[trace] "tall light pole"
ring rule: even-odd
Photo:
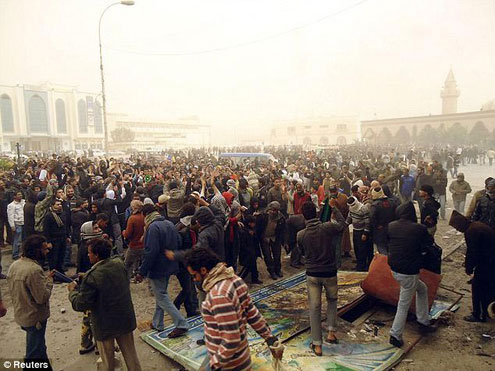
[[[101,32],[101,27],[102,19],[107,10],[111,7],[115,5],[122,5],[131,6],[136,3],[132,0],[121,0],[121,1],[113,3],[106,7],[103,11],[100,17],[99,22],[98,30],[99,42],[100,66],[101,77],[102,93],[103,122],[104,130],[104,150],[108,152],[108,131],[106,109],[106,100],[105,89],[104,74],[102,53]]]

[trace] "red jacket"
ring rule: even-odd
[[[302,196],[297,192],[295,192],[294,195],[294,214],[302,214],[302,205],[307,201],[311,201],[311,197],[309,193],[305,192]]]
[[[140,213],[130,215],[128,220],[126,229],[122,232],[125,239],[129,240],[129,248],[136,249],[144,249],[144,244],[142,238],[144,231],[145,222],[144,221],[144,214]]]

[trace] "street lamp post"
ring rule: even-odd
[[[100,17],[99,22],[98,30],[99,42],[100,68],[101,75],[102,95],[103,120],[104,132],[104,147],[105,151],[108,151],[108,131],[106,109],[106,100],[105,89],[104,74],[102,53],[101,32],[101,27],[102,19],[107,10],[111,7],[115,5],[122,5],[131,6],[136,3],[132,0],[121,0],[121,1],[113,3],[106,7],[103,11]]]

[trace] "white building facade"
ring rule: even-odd
[[[296,120],[286,121],[276,124],[272,129],[270,135],[270,145],[302,145],[310,147],[319,146],[326,146],[352,144],[360,139],[360,124],[357,116],[332,116],[326,117],[309,118],[304,120]]]
[[[123,114],[108,113],[107,117],[109,137],[109,146],[112,150],[123,151],[129,150],[146,151],[160,151],[164,149],[171,149],[211,147],[211,127],[208,125],[200,124],[199,118],[195,116],[188,117],[175,120],[154,120],[134,117]],[[117,143],[113,141],[112,131],[121,128],[130,129],[133,133],[135,139],[131,142],[123,142]]]
[[[92,149],[102,149],[104,144],[104,135],[101,104],[97,100],[97,94],[78,91],[75,87],[55,85],[48,83],[40,85],[20,85],[14,86],[0,85],[0,152],[8,152],[15,151],[16,142],[22,146],[23,151],[64,151]]]

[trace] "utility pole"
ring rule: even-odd
[[[16,143],[17,155],[17,162],[20,167],[20,161],[21,163],[20,156],[20,150],[21,144],[20,146],[19,142]]]

